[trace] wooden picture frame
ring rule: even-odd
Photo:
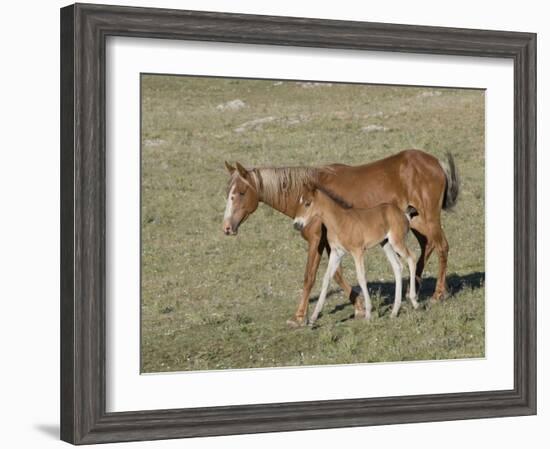
[[[476,30],[188,11],[77,4],[61,9],[61,439],[74,444],[82,444],[358,426],[526,415],[536,414],[536,34]],[[514,257],[514,388],[510,390],[363,399],[335,400],[111,413],[106,413],[105,326],[106,277],[105,90],[105,48],[107,36],[121,36],[272,45],[509,58],[514,62]]]

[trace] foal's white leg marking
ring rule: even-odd
[[[402,297],[402,266],[391,244],[387,243],[383,248],[390,263],[392,267],[394,273],[395,283],[395,293],[394,304],[392,310],[391,316],[392,318],[397,316],[401,305]]]
[[[225,212],[224,213],[224,220],[228,220],[231,218],[233,211],[233,200],[232,198],[234,194],[235,188],[235,186],[233,186],[230,191],[228,195]]]
[[[330,254],[328,266],[323,279],[322,288],[320,296],[313,313],[310,319],[310,324],[314,324],[318,317],[318,316],[322,309],[325,301],[330,280],[333,276],[337,269],[344,254],[344,252],[337,249],[333,249]]]
[[[416,268],[416,263],[413,256],[409,254],[407,258],[408,265],[410,277],[409,297],[414,309],[417,309],[419,306],[417,299],[415,278]]]
[[[354,255],[354,259],[358,281],[362,291],[364,297],[365,303],[365,319],[370,319],[371,315],[372,305],[370,297],[368,292],[365,271],[364,263],[363,254],[359,256]]]
[[[392,246],[397,253],[403,258],[407,260],[408,265],[410,282],[409,291],[409,297],[414,308],[417,309],[419,306],[417,299],[415,280],[416,264],[415,260],[410,251],[406,246],[404,242],[400,245],[407,250],[406,254],[402,249],[399,249],[399,245],[395,246],[395,241],[390,234],[389,237],[389,241]]]

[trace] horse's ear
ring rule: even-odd
[[[317,197],[318,192],[319,190],[317,186],[318,185],[312,184],[310,188],[310,192],[313,197],[313,198]]]
[[[244,178],[246,178],[248,174],[248,171],[238,162],[236,162],[236,168],[241,176]]]
[[[316,183],[310,180],[305,182],[305,189],[313,194],[316,191],[317,187]]]
[[[225,162],[225,166],[227,170],[230,173],[228,174],[233,174],[233,172],[234,172],[236,168],[232,166],[226,161]]]

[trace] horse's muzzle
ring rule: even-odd
[[[233,228],[230,224],[224,224],[223,227],[223,231],[226,236],[232,236],[237,235],[237,230]]]
[[[304,227],[302,223],[300,222],[294,222],[294,229],[299,231],[303,230]]]

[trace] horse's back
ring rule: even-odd
[[[438,159],[424,151],[411,149],[413,150],[405,150],[385,158],[362,165],[352,166],[341,164],[331,164],[323,183],[328,188],[334,191],[356,207],[361,208],[368,208],[383,203],[391,203],[403,210],[411,204],[420,209],[423,198],[433,196],[425,194],[431,191],[438,202],[445,189],[445,174]]]
[[[420,169],[435,169],[440,171],[440,164],[438,159],[434,156],[421,150],[415,149],[407,149],[378,160],[355,166],[351,166],[343,164],[333,164],[336,169],[353,171],[362,173],[367,172],[390,171],[401,168],[405,166],[411,166]]]

